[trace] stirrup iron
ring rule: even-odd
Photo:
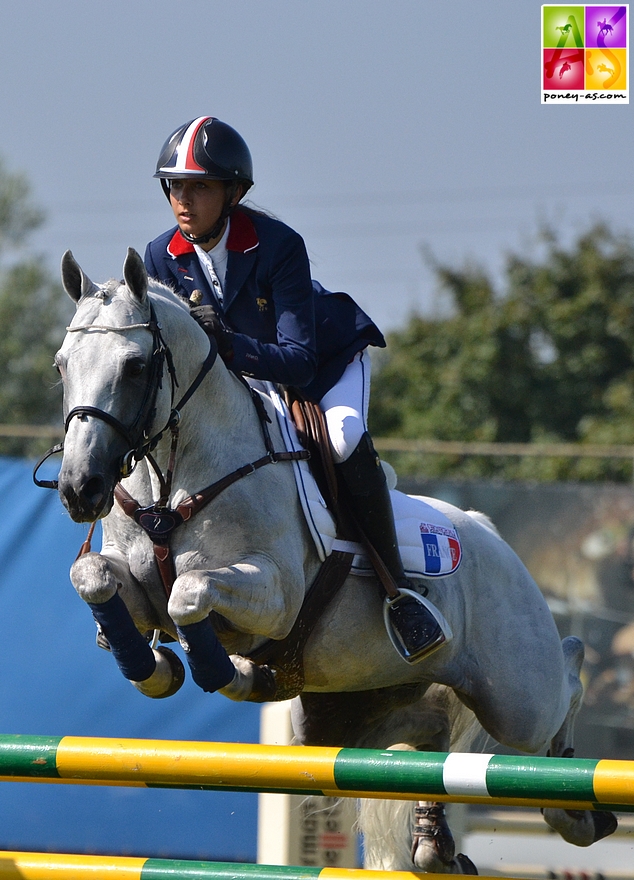
[[[388,636],[397,653],[407,662],[413,665],[429,656],[453,638],[453,634],[450,626],[443,614],[426,598],[413,590],[399,587],[398,595],[393,597],[386,596],[384,600],[383,609],[384,622]],[[426,608],[438,624],[441,630],[440,636],[433,642],[414,652],[410,653],[402,643],[395,631],[391,618],[391,610],[404,598],[412,598]]]

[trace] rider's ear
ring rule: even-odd
[[[148,276],[142,259],[136,250],[132,248],[128,248],[127,255],[124,263],[123,270],[125,282],[129,290],[138,298],[140,302],[144,302],[147,294],[148,284]]]
[[[62,257],[61,268],[62,283],[64,288],[70,297],[77,303],[81,298],[92,291],[96,287],[93,283],[85,274],[73,256],[71,251],[67,250]]]

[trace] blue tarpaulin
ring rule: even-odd
[[[35,487],[31,478],[31,463],[0,457],[0,619],[2,627],[0,661],[0,733],[55,736],[70,735],[243,742],[259,741],[259,705],[236,704],[218,695],[205,694],[188,678],[179,693],[165,700],[151,700],[138,693],[120,674],[111,655],[95,646],[95,626],[89,609],[73,590],[68,571],[87,533],[87,526],[72,523],[55,492]],[[218,860],[256,860],[256,794],[5,782],[0,785],[0,849],[176,857]]]

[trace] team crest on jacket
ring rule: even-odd
[[[420,531],[425,557],[425,575],[430,576],[440,576],[452,574],[459,566],[462,554],[460,541],[456,530],[431,523],[420,522]]]

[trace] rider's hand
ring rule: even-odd
[[[190,314],[208,335],[214,337],[217,343],[220,356],[226,361],[232,360],[233,352],[233,333],[225,327],[216,310],[213,305],[199,305],[190,308]]]

